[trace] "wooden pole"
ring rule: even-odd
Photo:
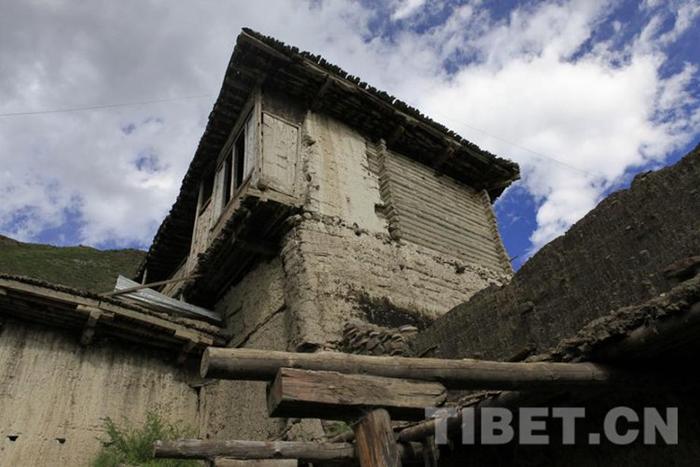
[[[154,446],[154,458],[200,459],[212,459],[219,457],[233,458],[244,460],[267,459],[297,459],[303,462],[350,461],[355,459],[355,450],[353,444],[345,443],[295,442],[287,441],[254,441],[232,440],[204,440],[191,439],[187,440],[167,441],[155,441]]]
[[[341,463],[345,462],[356,463],[358,459],[358,454],[355,446],[349,443],[270,441],[224,440],[208,440],[187,439],[172,441],[155,441],[154,446],[154,458],[193,459],[209,460],[219,458],[224,458],[244,460],[281,459],[297,459],[302,462],[319,463],[327,462],[332,463]],[[419,443],[408,443],[399,445],[394,442],[392,434],[392,442],[404,462],[415,463],[423,459],[422,449]]]
[[[439,383],[417,381],[366,375],[348,375],[336,372],[316,371],[282,368],[268,390],[268,412],[271,417],[298,418],[321,418],[326,420],[356,418],[368,409],[385,408],[396,420],[424,420],[426,407],[437,407],[445,402],[447,390]]]
[[[658,381],[658,376],[586,362],[576,363],[539,362],[533,363],[468,360],[371,356],[348,354],[333,352],[297,353],[250,349],[208,347],[202,356],[201,373],[203,377],[225,379],[273,381],[280,368],[294,368],[318,371],[333,371],[349,374],[364,374],[387,377],[439,382],[449,389],[551,390],[618,386],[637,387]]]
[[[356,424],[354,428],[357,451],[357,456],[361,467],[401,467],[401,460],[398,448],[395,440],[390,417],[387,411],[383,409],[375,409],[367,414]]]

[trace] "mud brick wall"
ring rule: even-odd
[[[466,303],[457,306],[416,337],[412,344],[414,353],[450,358],[468,357],[505,360],[520,360],[531,354],[543,352],[564,338],[572,335],[588,322],[622,306],[638,303],[669,289],[672,284],[661,272],[671,263],[700,253],[700,146],[675,165],[655,172],[637,175],[630,188],[612,194],[562,236],[551,242],[526,263],[506,286],[489,288],[478,293]]]

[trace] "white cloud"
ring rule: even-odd
[[[665,50],[695,23],[699,2],[675,2],[671,10],[649,0],[644,7],[650,18],[643,32],[630,41],[623,38],[627,27],[617,19],[605,25],[615,6],[603,1],[543,2],[514,10],[506,18],[495,20],[487,9],[490,2],[471,1],[453,10],[446,20],[418,33],[400,21],[391,34],[371,34],[370,23],[380,11],[352,2],[227,2],[210,0],[196,5],[141,1],[79,3],[57,0],[49,3],[37,1],[5,4],[0,19],[0,113],[34,109],[67,107],[217,92],[239,28],[248,26],[304,49],[319,53],[375,86],[395,94],[489,150],[522,163],[524,176],[522,184],[538,202],[537,227],[531,238],[535,249],[564,231],[597,203],[605,190],[616,183],[628,168],[661,159],[695,134],[700,115],[681,106],[692,102],[691,83],[697,76],[697,64],[688,64],[676,75],[661,77],[660,68],[666,59]],[[70,211],[80,213],[80,240],[93,245],[107,242],[148,244],[156,227],[174,200],[183,175],[199,140],[214,97],[138,107],[0,119],[0,231],[30,240],[44,229],[61,225]],[[418,18],[425,1],[406,0],[392,3],[388,14],[393,20]],[[613,36],[588,44],[595,30],[608,26]],[[661,28],[669,14],[674,19],[672,27]]]
[[[398,0],[396,3],[395,8],[391,16],[392,20],[400,20],[408,18],[414,14],[425,4],[425,0]]]

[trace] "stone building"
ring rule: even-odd
[[[137,279],[144,284],[180,278],[157,289],[164,295],[212,310],[222,318],[214,322],[180,316],[127,295],[106,297],[21,277],[0,276],[0,437],[0,465],[86,465],[98,450],[102,418],[126,416],[137,424],[151,407],[164,403],[175,421],[180,418],[196,428],[202,438],[288,438],[323,435],[321,424],[267,419],[263,383],[202,381],[194,370],[203,347],[217,345],[308,351],[330,349],[399,354],[409,351],[406,338],[485,286],[507,282],[512,272],[492,211],[492,203],[518,175],[518,167],[475,146],[396,99],[316,57],[245,29],[239,36],[220,93],[173,208],[158,231]]]
[[[138,279],[147,282],[194,276],[192,280],[165,285],[161,293],[218,311],[231,338],[228,345],[287,350],[345,349],[370,345],[375,352],[400,353],[405,346],[403,338],[370,340],[368,334],[399,327],[407,331],[422,327],[486,286],[506,282],[512,271],[496,225],[491,203],[518,175],[518,167],[475,146],[392,97],[369,86],[318,57],[304,53],[246,29],[239,35],[217,102],[173,208],[157,232]],[[247,391],[248,383],[216,383],[203,389],[212,395],[241,393],[228,409],[256,414],[255,430],[261,430],[264,405],[260,391]],[[210,435],[247,436],[248,426],[221,422],[222,432]],[[280,422],[269,422],[274,425],[258,434],[273,437]]]
[[[161,225],[143,267],[140,279],[149,282],[194,275],[198,278],[164,288],[163,293],[220,311],[233,337],[233,345],[240,345],[256,326],[283,311],[290,326],[286,347],[311,349],[334,344],[344,323],[353,319],[414,325],[430,321],[488,284],[503,282],[512,271],[498,231],[490,203],[518,176],[518,166],[482,150],[386,94],[372,88],[322,60],[245,29],[239,37],[219,97],[171,213]],[[377,303],[390,314],[372,313]]]
[[[172,211],[162,223],[136,279],[144,284],[162,283],[145,298],[140,292],[100,295],[27,278],[0,274],[0,466],[88,465],[100,447],[101,418],[127,419],[138,424],[150,408],[162,405],[173,421],[182,420],[205,439],[327,439],[337,427],[319,422],[267,418],[264,382],[203,380],[197,372],[200,355],[208,345],[309,352],[326,349],[357,353],[469,358],[508,361],[600,361],[682,372],[692,365],[700,332],[700,190],[700,146],[674,167],[637,177],[630,189],[612,195],[561,237],[548,244],[513,276],[492,211],[492,203],[518,175],[517,166],[476,147],[405,104],[316,57],[245,29],[238,37],[222,88]],[[678,405],[683,408],[679,448],[632,445],[525,447],[516,444],[494,447],[440,446],[440,465],[601,465],[696,465],[699,408],[691,385],[664,392],[567,394],[524,391],[525,400],[510,392],[449,393],[448,405],[469,406],[496,404],[501,396],[516,404],[583,403],[598,413],[613,404],[637,407]],[[179,314],[191,304],[208,309],[204,315]]]

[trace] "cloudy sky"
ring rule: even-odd
[[[517,266],[548,241],[561,234],[610,192],[627,185],[633,174],[672,163],[696,144],[700,136],[700,0],[595,1],[491,1],[433,2],[422,0],[352,1],[224,1],[168,2],[161,0],[135,0],[78,2],[65,0],[0,0],[0,233],[24,240],[62,245],[87,244],[103,248],[131,246],[147,248],[158,225],[171,206],[212,107],[238,32],[244,25],[323,56],[371,84],[401,98],[483,147],[520,163],[524,178],[504,194],[495,206],[506,245]]]

